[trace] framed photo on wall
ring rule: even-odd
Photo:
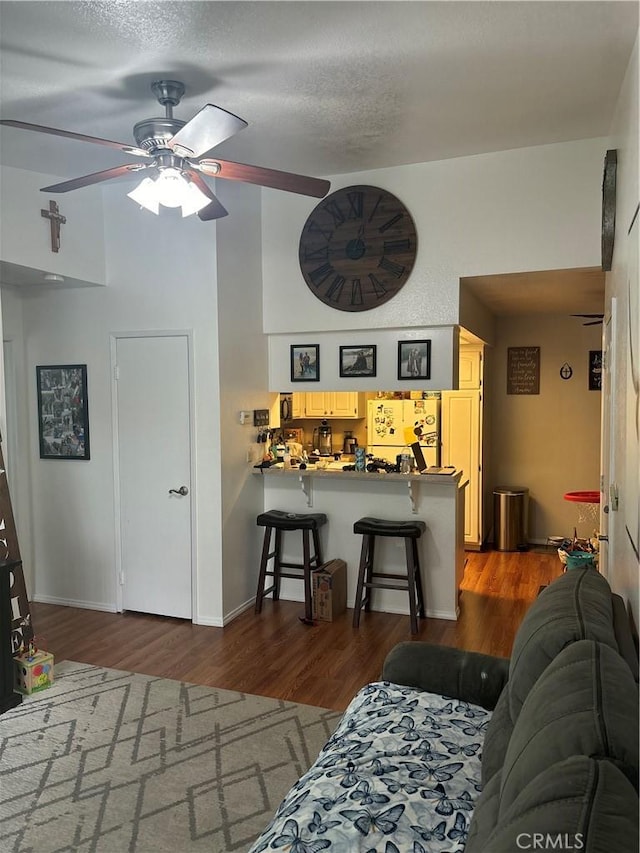
[[[339,346],[339,373],[340,377],[376,377],[376,355],[377,347],[374,345],[364,345],[360,346]]]
[[[290,359],[291,381],[294,382],[320,381],[319,345],[291,345],[290,350]]]
[[[90,456],[87,390],[87,365],[36,366],[40,459],[66,459],[89,460]]]
[[[409,340],[409,341],[398,341],[398,380],[423,379],[430,379],[431,340]]]

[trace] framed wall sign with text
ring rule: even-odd
[[[540,393],[540,347],[530,346],[522,346],[520,347],[508,347],[507,354],[507,395],[536,395]]]
[[[588,377],[588,389],[601,391],[602,387],[602,350],[593,350],[589,352]]]

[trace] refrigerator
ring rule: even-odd
[[[419,441],[426,463],[431,466],[440,466],[440,396],[431,396],[425,399],[414,400],[378,399],[367,401],[367,453],[394,463],[404,448],[414,442]]]

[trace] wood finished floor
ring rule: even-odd
[[[267,599],[259,616],[247,610],[225,628],[199,626],[177,619],[134,613],[115,614],[47,604],[32,603],[32,619],[41,646],[54,653],[56,663],[66,659],[303,703],[343,711],[357,690],[366,683],[379,678],[384,657],[397,642],[415,639],[509,657],[517,627],[540,588],[562,572],[556,552],[540,548],[526,553],[468,552],[460,603],[460,620],[423,619],[418,636],[410,635],[408,616],[372,612],[363,615],[358,630],[351,627],[352,609],[331,623],[320,623],[310,628],[299,623],[302,607],[300,603]]]

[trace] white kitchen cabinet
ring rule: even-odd
[[[356,392],[330,392],[330,399],[332,416],[338,418],[356,418],[365,417],[364,394]]]
[[[464,531],[465,547],[478,550],[482,547],[484,522],[483,501],[483,477],[481,452],[483,423],[481,390],[443,391],[441,405],[441,452],[442,466],[452,465],[464,471],[463,479],[469,480],[465,493],[465,508]]]
[[[365,417],[365,395],[361,392],[339,392],[330,391],[326,392],[306,392],[304,408],[306,418],[330,418],[353,419]]]
[[[305,392],[292,392],[292,411],[291,415],[292,419],[299,419],[305,417],[305,399],[306,395]]]
[[[327,393],[323,392],[307,392],[305,395],[305,400],[304,409],[306,418],[325,418],[328,408]]]
[[[482,381],[482,365],[483,349],[482,345],[461,345],[459,355],[459,390],[474,389],[480,389]]]

